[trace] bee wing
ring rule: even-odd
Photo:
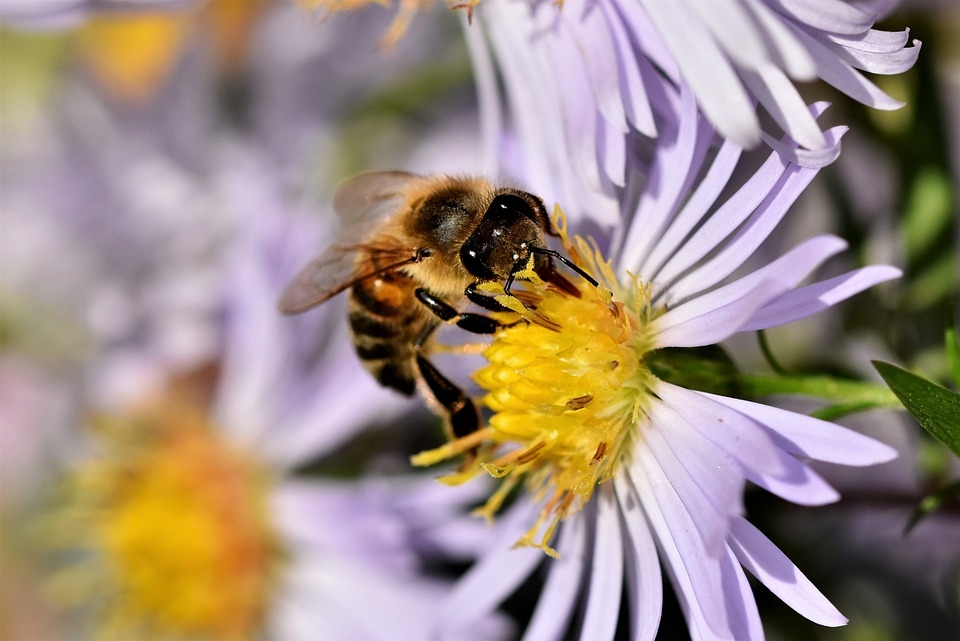
[[[360,281],[395,269],[418,260],[415,250],[382,247],[361,243],[352,244],[342,239],[339,243],[330,247],[302,269],[286,287],[277,305],[279,312],[288,315],[299,314],[324,302]],[[389,261],[385,265],[382,259],[374,263],[369,259],[373,254]]]
[[[414,173],[399,171],[384,171],[360,174],[343,182],[336,191],[333,202],[334,208],[341,217],[345,225],[351,225],[374,219],[395,211],[403,199],[404,190],[412,183],[424,178]]]
[[[320,304],[362,280],[416,261],[416,249],[382,246],[365,241],[375,236],[389,214],[394,214],[403,202],[405,188],[413,182],[424,179],[419,175],[398,171],[362,173],[342,183],[334,195],[334,208],[341,217],[344,229],[337,242],[302,269],[286,288],[278,303],[278,310],[285,314],[298,314]],[[372,265],[371,256],[379,256],[375,264],[387,266],[378,268]]]

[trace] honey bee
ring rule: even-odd
[[[277,306],[283,314],[299,314],[350,288],[348,311],[353,340],[360,359],[380,384],[409,396],[421,383],[448,419],[452,437],[464,437],[479,428],[479,414],[472,400],[431,363],[429,339],[441,323],[454,324],[474,334],[495,334],[501,323],[485,314],[457,311],[464,298],[487,311],[507,311],[494,297],[477,289],[480,283],[499,282],[508,294],[516,276],[533,261],[534,271],[544,280],[576,296],[579,290],[554,268],[554,259],[561,261],[596,286],[596,281],[565,257],[547,247],[545,236],[556,236],[541,198],[520,189],[498,186],[481,177],[422,176],[404,172],[376,172],[356,176],[340,186],[334,197],[334,208],[345,221],[353,221],[337,242],[308,264],[287,287]]]

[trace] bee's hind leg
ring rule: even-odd
[[[450,381],[423,355],[418,353],[416,357],[417,366],[423,379],[429,388],[434,398],[444,409],[448,416],[453,438],[462,438],[475,432],[479,429],[480,423],[479,413],[473,401],[458,387]]]
[[[416,362],[422,376],[434,398],[447,412],[453,437],[460,438],[470,435],[480,428],[480,415],[473,401],[457,386],[448,379],[426,358],[421,349],[436,328],[436,324],[430,324],[415,342],[417,350]],[[416,289],[415,297],[440,320],[453,323],[464,330],[478,334],[492,334],[504,326],[499,320],[480,314],[460,312],[450,304],[421,287]],[[470,300],[491,311],[505,311],[495,300],[468,287],[466,294]]]

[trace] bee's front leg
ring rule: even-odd
[[[454,322],[459,327],[467,331],[478,334],[492,334],[504,326],[500,321],[481,314],[458,312],[453,306],[432,294],[423,288],[416,288],[415,297],[435,315],[442,320],[448,322]],[[476,298],[487,298],[476,292]],[[475,303],[483,305],[470,297]]]
[[[495,312],[508,312],[513,311],[497,301],[495,295],[487,294],[482,292],[477,289],[477,283],[475,282],[467,286],[464,292],[465,296],[473,303],[487,310]]]

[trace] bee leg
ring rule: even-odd
[[[441,299],[435,296],[423,288],[416,288],[415,297],[422,303],[434,314],[443,321],[455,322],[458,327],[470,332],[480,334],[492,334],[503,327],[502,323],[492,318],[479,314],[459,312],[453,307]]]
[[[416,358],[417,364],[423,379],[426,383],[435,399],[447,411],[453,438],[460,438],[470,435],[479,428],[479,414],[476,407],[470,398],[458,387],[450,381],[442,374],[422,355],[418,354]]]
[[[477,283],[475,282],[465,288],[464,294],[470,301],[479,306],[490,311],[499,312],[508,312],[512,310],[504,306],[496,300],[495,296],[483,293],[477,290]]]

